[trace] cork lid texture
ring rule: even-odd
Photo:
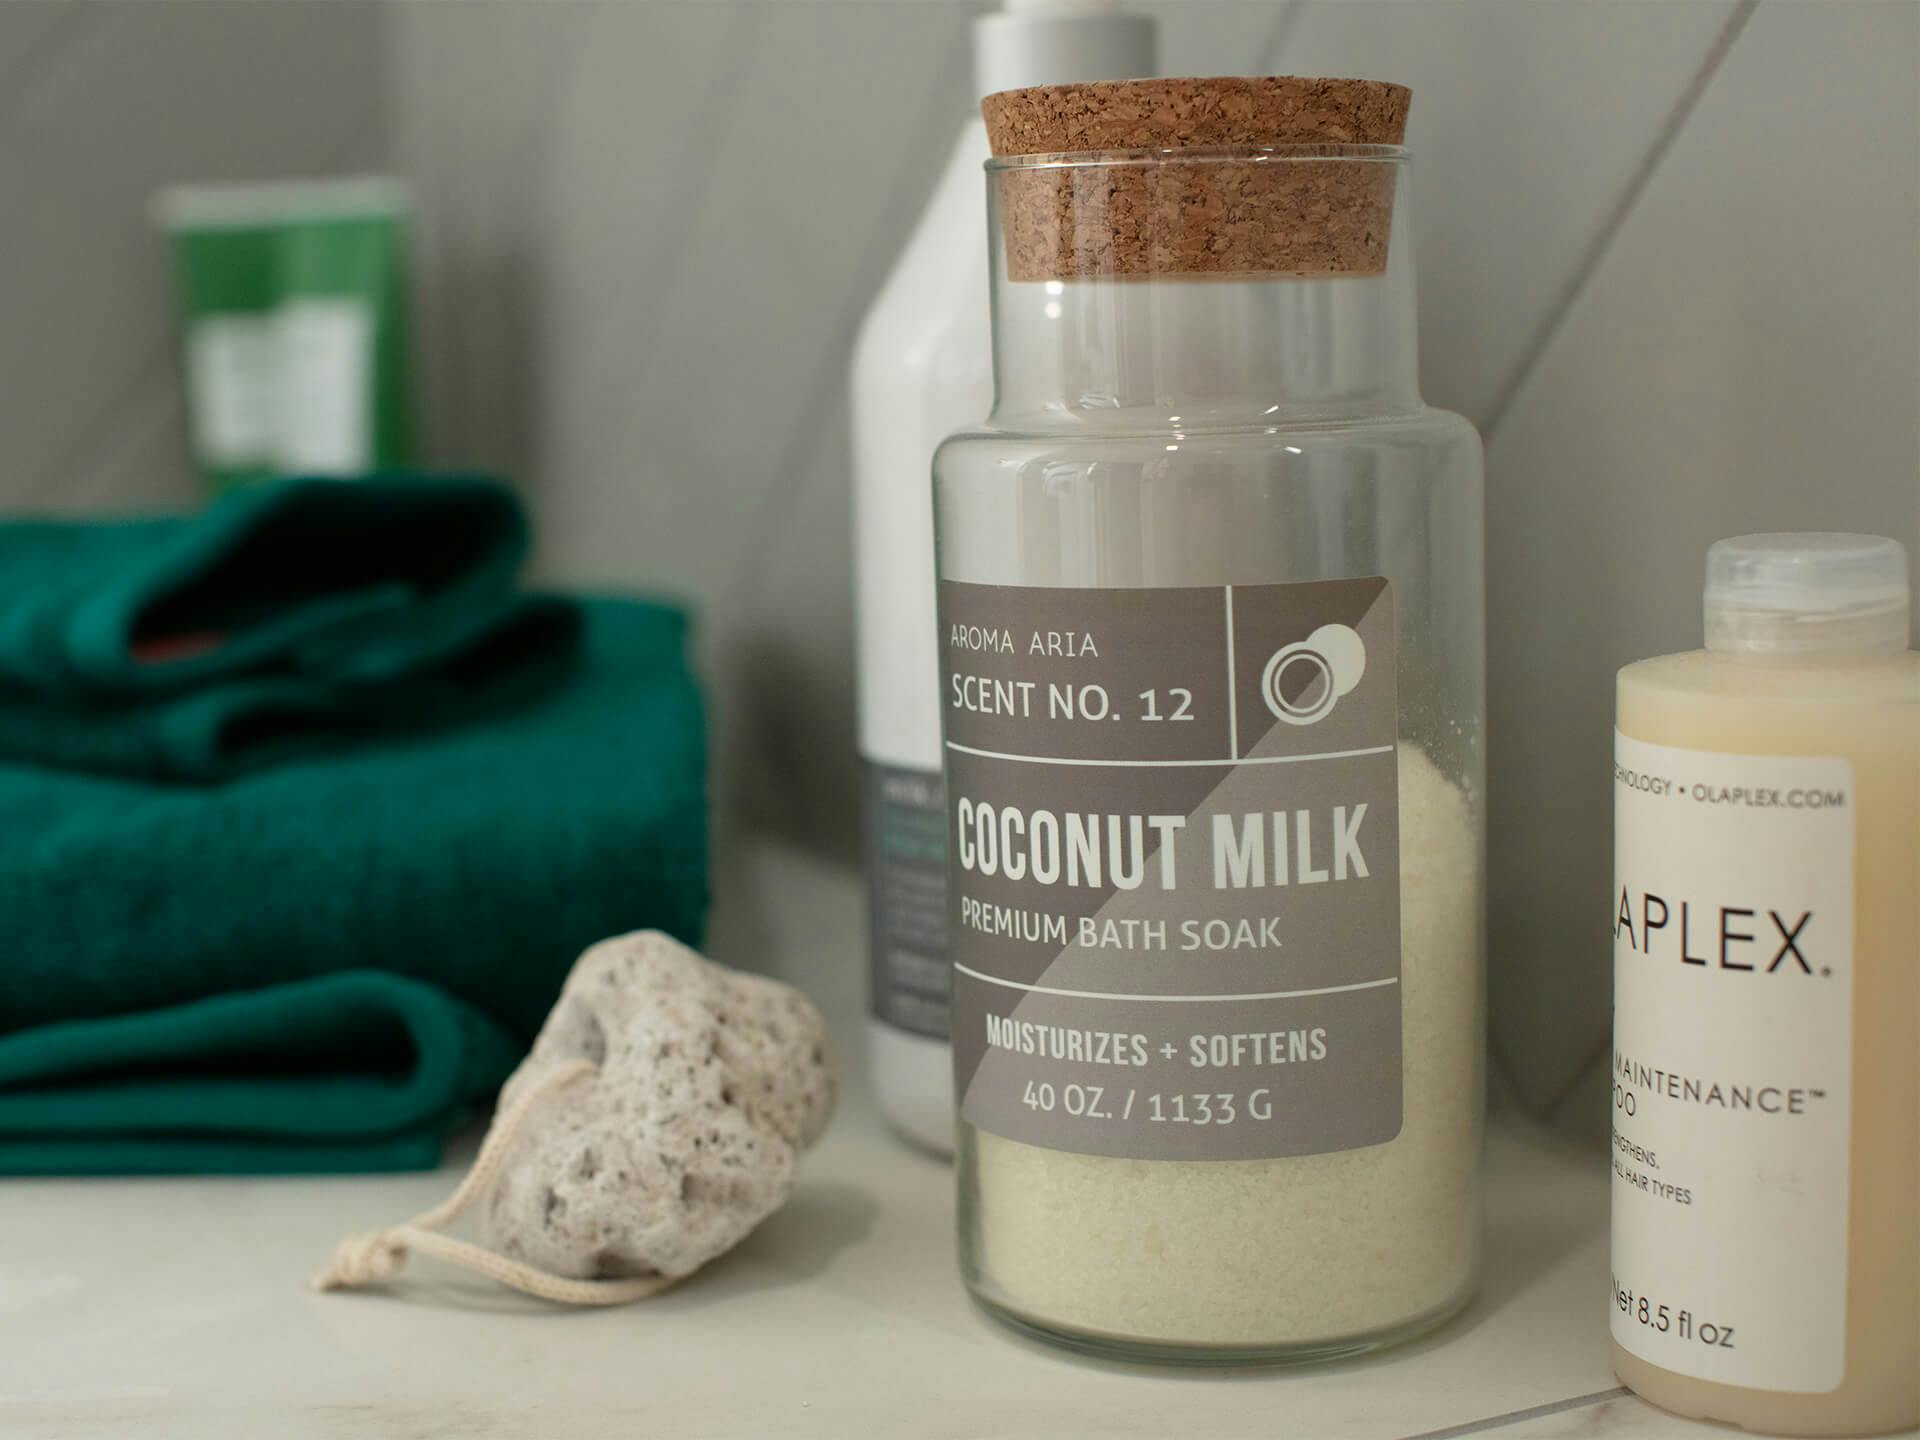
[[[981,105],[995,158],[1063,156],[1061,163],[998,169],[996,183],[1009,277],[1016,281],[1167,276],[1314,277],[1378,275],[1385,269],[1397,167],[1384,159],[1342,153],[1342,146],[1397,146],[1403,142],[1412,92],[1403,86],[1377,81],[1296,77],[1132,79],[1040,87],[990,94]],[[1281,154],[1235,153],[1297,146],[1330,148]]]

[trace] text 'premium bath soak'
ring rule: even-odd
[[[1226,1363],[1355,1353],[1420,1331],[1463,1304],[1474,1278],[1480,1104],[1482,584],[1479,444],[1466,422],[1423,406],[1417,389],[1401,87],[1361,81],[1204,79],[1055,86],[988,97],[996,403],[986,428],[949,439],[935,463],[962,1264],[975,1295],[1004,1319],[1069,1345],[1135,1357]]]

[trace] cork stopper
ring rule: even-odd
[[[986,97],[981,106],[994,157],[1072,156],[1072,163],[996,170],[995,176],[1010,279],[1018,281],[1182,275],[1225,277],[1378,275],[1386,268],[1396,166],[1345,152],[1338,147],[1400,145],[1412,94],[1405,86],[1367,80],[1290,77],[1224,78],[1208,77],[1096,82],[1005,91]],[[1307,149],[1283,156],[1253,153],[1272,147],[1328,147],[1323,155]]]

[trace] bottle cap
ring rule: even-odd
[[[1760,534],[1724,539],[1710,546],[1707,557],[1704,605],[1707,648],[1718,651],[1785,652],[1907,649],[1910,631],[1908,570],[1905,549],[1893,539],[1866,535],[1816,532]]]

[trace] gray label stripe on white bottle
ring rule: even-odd
[[[865,855],[869,909],[870,998],[873,1017],[897,1029],[943,1041],[949,1034],[950,971],[948,946],[946,813],[941,772],[886,765],[870,760],[863,763]]]

